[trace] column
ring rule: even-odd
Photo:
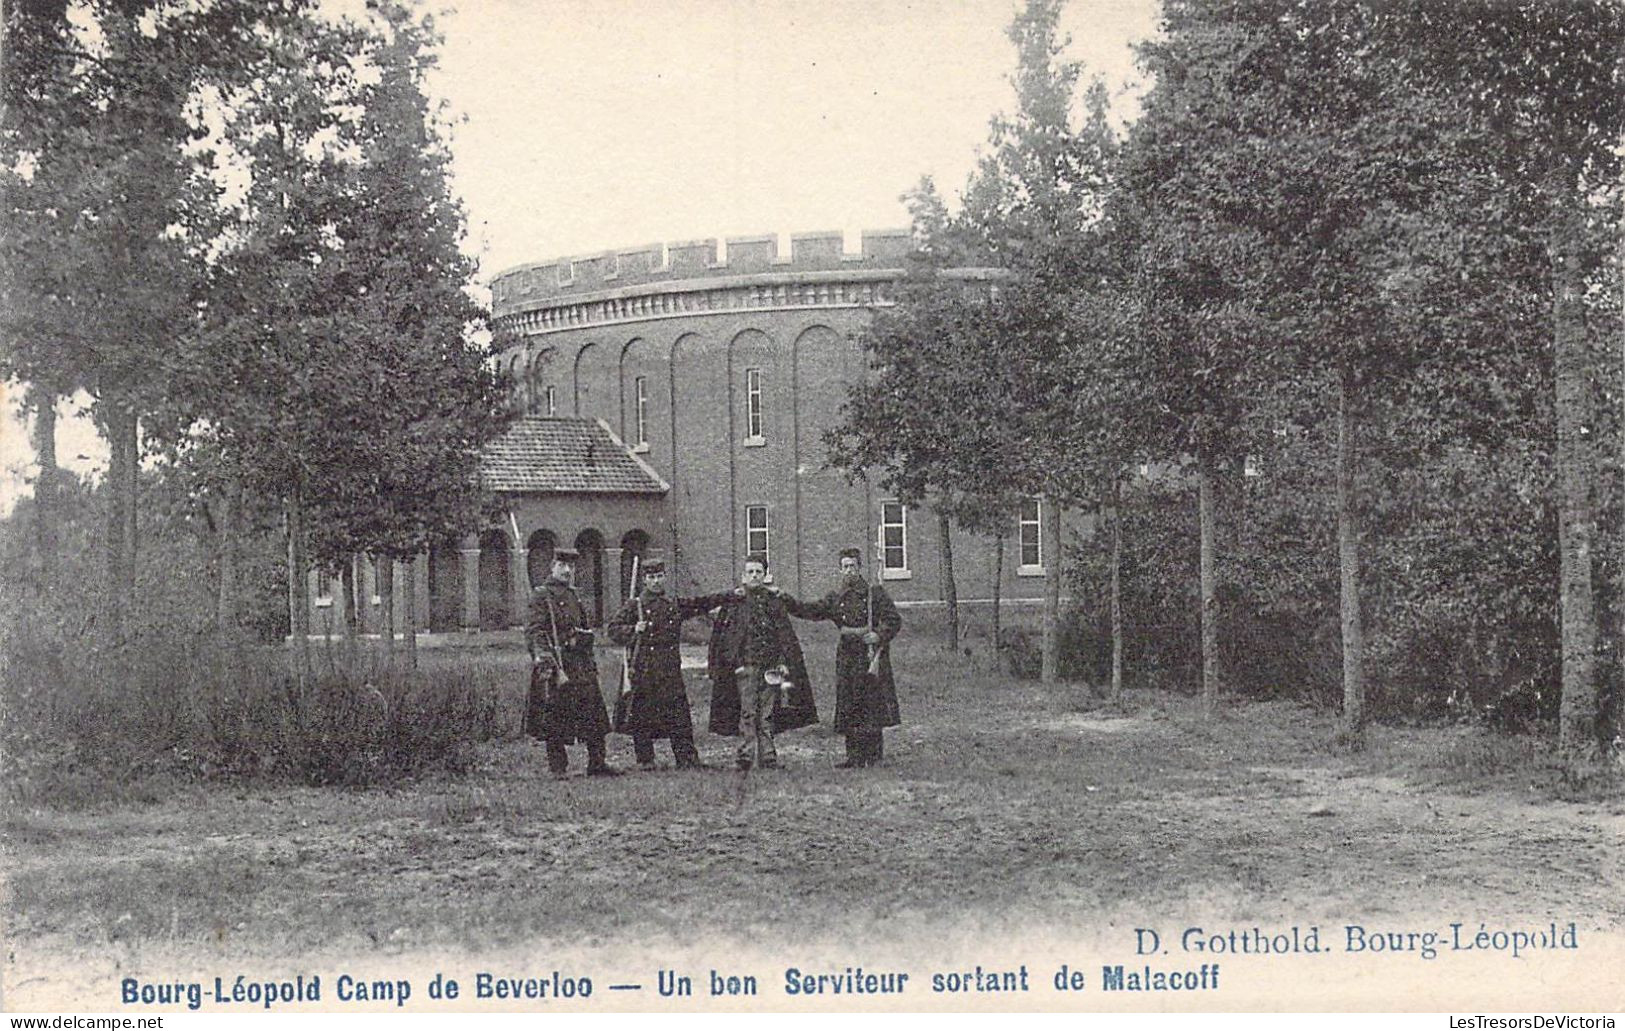
[[[412,632],[428,632],[430,628],[430,610],[431,600],[429,591],[428,556],[426,552],[420,552],[410,560],[412,571],[407,587],[412,593]]]
[[[463,599],[461,624],[463,632],[477,632],[481,626],[479,559],[480,553],[477,535],[469,535],[464,538],[463,547],[459,549]]]
[[[622,561],[624,550],[618,546],[612,548],[607,546],[604,550],[604,621],[606,625],[619,611],[627,596],[622,593]]]
[[[510,572],[511,578],[513,623],[522,628],[526,623],[528,618],[528,606],[531,593],[528,574],[528,548],[517,546],[511,551]]]

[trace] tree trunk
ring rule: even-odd
[[[393,669],[395,624],[394,601],[394,559],[386,554],[377,557],[378,569],[378,590],[380,598],[381,614],[380,631],[386,668]]]
[[[1198,468],[1199,552],[1201,619],[1202,700],[1204,709],[1210,714],[1216,710],[1220,687],[1219,653],[1217,628],[1218,614],[1215,567],[1215,536],[1216,532],[1213,497],[1215,476],[1211,456],[1206,447],[1199,445]]]
[[[951,534],[952,526],[949,514],[944,510],[938,510],[938,517],[941,557],[941,588],[946,607],[944,646],[950,654],[957,654],[959,645],[959,610],[957,590],[953,564],[953,552]]]
[[[107,544],[108,592],[110,603],[110,627],[115,639],[123,639],[128,608],[135,603],[138,449],[138,421],[135,414],[110,407],[104,421],[110,448],[109,464],[106,487],[109,497]]]
[[[1123,498],[1122,484],[1118,480],[1114,485],[1113,509],[1111,519],[1112,547],[1110,581],[1110,611],[1112,646],[1110,695],[1112,702],[1120,701],[1122,692],[1123,628],[1121,594]]]
[[[1041,516],[1040,527],[1043,538],[1042,548],[1045,568],[1041,650],[1041,683],[1052,684],[1059,680],[1059,620],[1062,559],[1061,548],[1061,515],[1059,506],[1049,499],[1040,499]]]
[[[1559,207],[1548,243],[1553,276],[1555,385],[1557,434],[1557,476],[1559,529],[1562,691],[1560,706],[1559,751],[1565,758],[1585,760],[1596,756],[1599,744],[1598,694],[1595,671],[1596,616],[1592,586],[1594,522],[1591,493],[1591,472],[1583,432],[1589,417],[1585,324],[1582,303],[1583,282],[1580,253],[1582,226],[1574,211],[1574,189],[1554,196]]]
[[[309,643],[310,627],[310,612],[306,578],[307,564],[305,556],[302,501],[302,492],[296,485],[288,498],[286,517],[288,556],[288,597],[291,635],[293,639],[301,677],[309,677],[312,669]]]
[[[1002,578],[1004,562],[1004,546],[1005,534],[999,531],[993,538],[992,617],[991,625],[992,635],[992,651],[996,666],[1000,655],[1002,624]]]
[[[404,638],[408,659],[408,669],[416,670],[418,666],[416,617],[415,613],[417,556],[413,555],[404,565],[405,579],[405,617]]]
[[[1340,601],[1342,641],[1343,693],[1342,735],[1346,744],[1355,749],[1363,747],[1367,719],[1365,683],[1363,665],[1363,631],[1360,596],[1360,512],[1355,479],[1359,428],[1357,408],[1360,399],[1352,368],[1346,366],[1339,375],[1338,410],[1339,414],[1337,462],[1338,542],[1341,596]]]
[[[235,524],[237,516],[232,489],[228,487],[223,493],[218,510],[216,533],[218,561],[217,630],[223,639],[234,635],[237,623],[236,589],[237,583]]]
[[[39,470],[34,492],[36,548],[42,573],[48,578],[57,564],[60,472],[57,462],[55,394],[42,386],[32,389],[30,401],[35,413],[34,439],[36,460]]]
[[[344,660],[347,671],[353,671],[356,665],[359,635],[358,616],[358,595],[355,571],[355,556],[346,556],[340,570],[340,576],[343,611],[341,632]]]

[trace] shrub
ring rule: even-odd
[[[1103,634],[1082,608],[1068,607],[1060,614],[1057,662],[1060,679],[1098,684],[1109,679],[1111,650],[1110,631]],[[1000,651],[1009,672],[1020,679],[1037,679],[1041,674],[1041,631],[1022,628],[1009,628],[1000,630]]]
[[[28,506],[0,525],[0,637],[0,779],[10,800],[82,803],[143,796],[165,779],[247,778],[322,784],[377,784],[432,768],[459,769],[473,743],[515,729],[523,674],[514,663],[468,656],[424,656],[424,672],[388,671],[372,661],[342,664],[329,657],[321,673],[298,677],[284,645],[265,646],[249,639],[259,626],[232,640],[217,634],[210,597],[197,586],[211,582],[208,551],[189,533],[143,537],[138,582],[139,606],[131,606],[120,638],[106,632],[106,592],[101,588],[96,496],[86,491],[60,529],[61,549],[49,567],[33,552]]]

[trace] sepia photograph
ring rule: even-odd
[[[1614,1028],[1625,988],[1625,0],[139,0],[9,0],[0,11],[0,1005],[16,1026],[161,1028],[170,1015],[754,1013],[1431,1013],[1451,1027]]]

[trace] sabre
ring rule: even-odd
[[[628,648],[624,662],[621,689],[621,696],[628,696],[632,693],[631,669],[634,664],[641,635],[635,631],[631,645]],[[635,603],[638,622],[643,622],[643,613],[639,588],[640,555],[634,555],[631,573],[630,600]]]

